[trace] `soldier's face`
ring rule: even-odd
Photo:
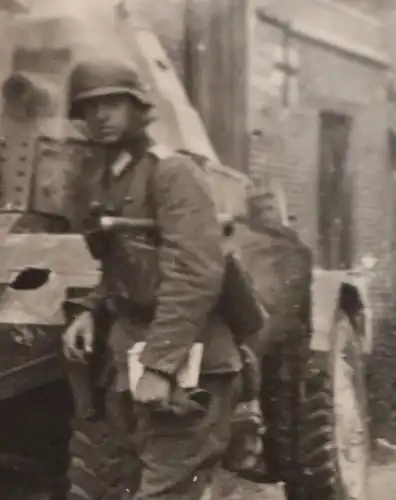
[[[82,111],[82,115],[88,127],[91,137],[98,142],[105,144],[112,144],[120,142],[127,136],[132,137],[140,132],[145,125],[144,114],[141,106],[128,96],[120,95],[110,95],[96,98],[88,99],[83,103]]]

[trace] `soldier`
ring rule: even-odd
[[[107,147],[109,160],[101,182],[102,197],[118,208],[121,215],[132,218],[155,218],[160,228],[161,244],[158,250],[158,263],[161,279],[156,289],[155,304],[151,310],[142,299],[141,289],[147,284],[134,281],[136,275],[128,274],[131,235],[111,233],[106,254],[101,257],[103,274],[100,285],[86,298],[75,302],[75,317],[64,335],[64,348],[67,358],[82,358],[78,338],[83,338],[86,353],[93,349],[95,311],[104,304],[114,319],[108,340],[117,370],[116,390],[120,392],[129,391],[127,351],[138,339],[147,342],[140,358],[144,370],[134,394],[134,400],[138,405],[137,420],[138,452],[142,467],[138,499],[189,499],[210,498],[212,480],[229,440],[232,413],[237,401],[241,358],[229,328],[216,312],[215,307],[222,286],[225,264],[221,229],[216,219],[215,208],[200,170],[188,156],[151,144],[146,133],[152,107],[133,68],[111,60],[80,62],[72,71],[70,83],[71,103],[70,117],[84,120],[91,139]],[[204,347],[199,386],[209,398],[200,413],[163,412],[173,400],[176,373],[183,365],[192,346],[199,340]]]

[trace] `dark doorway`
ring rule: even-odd
[[[322,112],[320,116],[319,157],[319,195],[318,210],[319,262],[320,266],[326,269],[345,269],[352,267],[352,228],[353,200],[352,177],[348,167],[348,156],[352,123],[351,117],[331,112]]]

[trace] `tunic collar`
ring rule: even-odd
[[[130,152],[125,150],[122,150],[111,165],[110,164],[110,169],[113,176],[114,177],[120,177],[124,172],[128,165],[133,163],[134,158]]]
[[[144,156],[151,144],[147,137],[142,137],[134,146],[129,148],[127,144],[123,149],[121,149],[119,153],[115,158],[110,165],[110,170],[113,177],[118,178],[124,173],[128,166],[134,165],[136,163]]]

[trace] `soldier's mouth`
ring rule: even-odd
[[[98,135],[103,136],[112,136],[116,134],[116,131],[114,129],[108,128],[102,128],[104,129],[99,129],[98,134]]]
[[[115,141],[119,139],[119,134],[116,130],[110,129],[102,129],[96,132],[96,139],[102,141]]]

